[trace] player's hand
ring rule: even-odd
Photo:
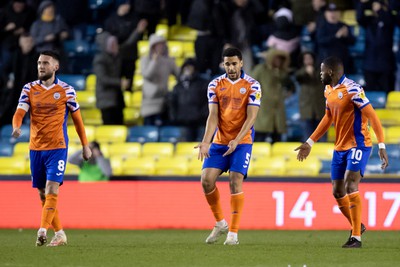
[[[84,146],[83,147],[82,152],[82,156],[85,161],[89,160],[91,158],[92,154],[92,152],[89,146],[90,145],[86,145]]]
[[[307,158],[311,151],[311,147],[308,143],[304,143],[300,146],[298,147],[293,151],[299,151],[297,157],[298,160],[301,161],[305,160]]]
[[[210,143],[202,142],[193,148],[199,148],[198,159],[201,159],[199,160],[203,161],[203,159],[208,158],[210,157],[209,153]]]
[[[230,154],[235,151],[236,148],[238,144],[239,143],[235,140],[231,140],[228,145],[228,150],[223,154],[223,158],[224,157]]]
[[[21,136],[21,129],[19,128],[14,128],[12,133],[12,137],[17,138]]]
[[[381,161],[382,161],[381,168],[382,170],[386,169],[389,165],[388,158],[387,154],[386,149],[379,149],[378,153]]]

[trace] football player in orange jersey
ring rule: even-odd
[[[235,48],[227,48],[223,53],[223,63],[226,73],[210,82],[208,88],[209,114],[206,125],[206,130],[202,142],[195,147],[199,149],[199,159],[204,160],[201,180],[206,199],[217,223],[205,242],[210,244],[215,243],[222,234],[228,234],[224,245],[239,245],[238,236],[239,225],[244,201],[242,186],[243,180],[246,176],[250,160],[254,135],[254,130],[253,126],[260,106],[261,92],[260,84],[242,71],[243,62],[241,52]],[[231,219],[229,228],[223,215],[218,188],[216,186],[216,181],[220,174],[229,170],[231,201]]]
[[[368,120],[377,136],[379,149],[378,153],[382,163],[381,168],[384,169],[388,166],[388,158],[384,142],[384,135],[380,121],[375,111],[366,96],[363,89],[360,85],[349,79],[344,75],[343,64],[339,58],[335,57],[328,57],[321,63],[321,80],[325,86],[326,112],[320,123],[309,139],[295,150],[298,151],[297,159],[301,161],[305,160],[310,153],[312,145],[328,130],[333,122],[336,134],[335,144],[331,168],[331,176],[333,188],[333,194],[343,215],[347,218],[352,227],[351,233],[349,239],[342,247],[345,248],[361,248],[361,234],[366,230],[365,226],[361,223],[361,198],[358,187],[360,181],[363,176],[367,162],[371,152],[372,143],[368,127]]]
[[[38,73],[38,80],[28,83],[23,87],[19,101],[18,106],[13,118],[13,129],[12,136],[18,138],[21,134],[21,126],[23,118],[28,110],[30,110],[31,125],[30,129],[30,164],[33,187],[38,189],[40,198],[42,202],[42,211],[40,228],[37,235],[36,245],[41,246],[47,243],[47,231],[50,226],[53,226],[55,234],[48,246],[58,246],[67,244],[67,239],[60,222],[58,213],[57,202],[59,191],[59,187],[63,182],[63,178],[66,165],[68,142],[68,138],[66,129],[68,114],[70,111],[77,132],[80,138],[82,146],[82,156],[86,161],[91,157],[91,153],[86,136],[84,127],[79,108],[79,104],[76,100],[76,92],[72,87],[58,79],[55,74],[59,67],[59,58],[58,54],[52,51],[45,51],[40,53],[37,63]]]

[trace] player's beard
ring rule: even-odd
[[[331,84],[332,80],[332,77],[330,76],[325,76],[321,78],[321,82],[325,85],[327,85]]]
[[[38,79],[42,81],[45,81],[50,79],[51,77],[52,79],[53,74],[51,73],[46,73],[42,74],[38,73]]]

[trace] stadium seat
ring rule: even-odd
[[[362,74],[348,74],[347,77],[348,78],[354,81],[362,86],[365,86],[366,82],[365,83],[364,75]],[[369,94],[371,93],[373,94],[372,92],[368,92],[366,96],[367,96],[368,100],[370,98]]]
[[[313,146],[311,152],[311,156],[315,157],[321,160],[331,160],[333,155],[333,152],[334,144],[332,143],[316,142]]]
[[[260,158],[266,158],[270,156],[271,154],[271,144],[266,142],[254,142],[252,150],[252,159],[258,160],[256,159]]]
[[[188,175],[193,176],[200,176],[202,172],[202,170],[203,162],[195,158],[190,161],[188,165]]]
[[[138,54],[139,58],[148,54],[149,52],[149,41],[147,40],[139,40],[138,43]]]
[[[27,161],[25,157],[21,156],[15,156],[11,157],[0,157],[0,175],[23,175],[28,173]]]
[[[158,131],[158,127],[156,126],[134,126],[129,128],[128,141],[129,142],[137,142],[141,143],[152,142],[158,142],[159,133]]]
[[[172,91],[173,87],[177,84],[177,80],[175,76],[174,75],[170,75],[169,78],[168,83],[168,87],[169,91]]]
[[[88,41],[84,40],[68,40],[63,42],[64,51],[68,57],[68,58],[84,56],[93,53],[91,45]]]
[[[162,157],[172,157],[174,154],[174,145],[171,143],[162,143],[156,142],[158,143],[151,142],[147,142],[149,143],[144,143],[142,147],[142,156],[145,157],[151,157],[155,159],[158,159]]]
[[[183,176],[188,175],[188,159],[184,157],[174,157],[170,158],[161,158],[156,162],[155,169],[156,175],[160,175],[169,176],[174,175]]]
[[[332,126],[328,129],[327,136],[327,141],[330,142],[335,142],[336,137],[335,132],[335,130],[334,126]]]
[[[180,41],[168,41],[167,43],[169,52],[169,56],[176,58],[181,58],[184,56],[183,43]]]
[[[126,107],[132,107],[132,93],[128,91],[124,91],[123,93],[124,101]]]
[[[126,143],[113,143],[108,146],[108,150],[110,158],[116,157],[120,157],[123,160],[133,157],[134,158],[140,157],[142,148],[140,143],[128,142],[124,142]]]
[[[390,91],[387,96],[386,108],[391,109],[400,109],[400,91]]]
[[[83,120],[85,124],[85,126],[90,125],[100,125],[104,122],[102,122],[102,118],[100,110],[95,108],[90,108],[92,109],[82,109],[81,112]]]
[[[284,175],[285,173],[285,164],[286,162],[284,158],[280,156],[276,157],[272,157],[260,158],[251,162],[249,167],[249,171],[248,175],[251,176],[259,176]]]
[[[82,147],[81,145],[76,143],[70,142],[68,146],[68,157],[75,153],[75,152],[80,151],[80,152],[82,151]]]
[[[139,90],[141,94],[141,92],[143,85],[144,80],[142,75],[138,73],[135,73],[133,79],[133,90],[135,94]],[[139,67],[135,67],[140,69],[140,65]],[[141,96],[140,98],[140,103],[141,101]]]
[[[187,41],[195,41],[197,37],[197,32],[196,30],[186,26],[175,24],[177,25],[172,25],[169,30],[170,30],[169,38],[172,40]]]
[[[354,26],[358,24],[356,18],[356,11],[354,10],[344,10],[341,15],[341,21],[348,25],[349,26]]]
[[[94,74],[89,74],[86,78],[86,86],[85,86],[87,91],[95,91],[96,87],[96,75]]]
[[[68,175],[79,175],[80,171],[80,167],[76,165],[69,163],[66,164],[65,173],[63,174]]]
[[[384,172],[385,171],[381,169],[381,165],[382,163],[380,159],[378,158],[370,158],[368,161],[365,171],[366,174],[383,174]]]
[[[0,157],[11,157],[13,154],[13,145],[11,144],[7,141],[0,141]]]
[[[100,142],[101,143],[118,143],[125,142],[127,138],[127,135],[128,131],[126,126],[122,125],[101,125],[96,128],[95,137],[96,141]]]
[[[286,164],[286,173],[284,174],[291,176],[316,176],[319,174],[321,167],[321,163],[317,158],[313,157],[308,157],[307,159],[301,162],[299,161],[295,158],[289,160]]]
[[[122,158],[117,156],[109,157],[112,171],[112,176],[118,176],[123,174],[123,160]]]
[[[400,109],[376,109],[376,112],[383,126],[396,126],[400,125]]]
[[[89,0],[88,5],[89,3],[89,8],[94,10],[97,9],[103,9],[110,8],[114,1],[112,0]]]
[[[142,122],[142,118],[140,115],[140,109],[133,107],[127,107],[123,109],[124,120],[124,124],[127,125],[134,125],[141,124]]]
[[[70,144],[81,144],[81,142],[78,134],[77,133],[74,125],[68,125],[67,128],[67,132]],[[85,129],[87,140],[90,142],[95,140],[95,133],[96,127],[92,125],[85,125]]]
[[[122,170],[121,174],[124,175],[155,175],[155,162],[153,158],[143,157],[139,158],[130,158],[122,162]]]
[[[140,58],[138,58],[135,62],[135,74],[141,74],[141,67]]]
[[[400,142],[400,126],[391,126],[393,127],[388,127],[386,130],[385,138],[385,142],[388,143],[399,144]]]
[[[21,136],[17,138],[13,138],[11,135],[13,130],[13,128],[11,124],[9,124],[1,127],[1,129],[0,136],[1,136],[0,140],[5,141],[6,141],[12,144],[20,142],[29,142],[30,136],[30,126],[26,124],[22,124],[20,130],[21,128]]]
[[[184,58],[196,58],[195,49],[195,43],[192,41],[184,41],[186,42],[182,42],[183,48]]]
[[[324,174],[330,174],[331,172],[331,165],[332,161],[330,160],[321,160],[320,163],[321,163],[321,167],[319,172]]]
[[[170,142],[172,143],[183,142],[187,141],[187,130],[185,127],[173,126],[161,126],[159,130],[159,142]]]
[[[22,157],[26,158],[27,160],[29,157],[30,151],[29,147],[29,143],[27,142],[19,142],[21,143],[17,143],[14,145],[14,149],[13,156]]]
[[[176,151],[175,152],[175,156],[181,157],[185,157],[192,160],[197,160],[198,154],[199,153],[198,149],[193,148],[199,143],[195,142],[178,142],[175,147]]]
[[[77,100],[79,104],[82,109],[91,108],[95,108],[96,103],[96,99],[95,92],[93,91],[80,91],[78,92],[77,93]]]
[[[76,74],[59,74],[58,76],[57,74],[58,79],[68,84],[74,88],[76,92],[77,91],[81,91],[85,90],[86,81],[86,77],[84,75]]]
[[[165,24],[160,23],[156,25],[155,34],[163,37],[168,40],[169,28],[167,24]]]
[[[272,151],[271,155],[274,157],[278,156],[288,159],[296,158],[297,154],[297,153],[298,152],[293,150],[295,149],[301,145],[303,143],[297,142],[277,142],[272,145]]]
[[[366,93],[366,96],[369,100],[372,105],[375,109],[380,109],[385,108],[386,104],[386,93],[381,91],[370,91]]]
[[[132,107],[139,109],[141,108],[142,102],[142,91],[134,91],[132,94]]]

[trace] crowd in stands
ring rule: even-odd
[[[37,79],[36,62],[38,52],[50,49],[56,50],[62,55],[58,77],[75,87],[81,106],[85,125],[124,125],[128,127],[139,125],[160,127],[169,126],[185,127],[185,141],[200,141],[207,116],[207,84],[214,77],[223,73],[220,63],[223,49],[232,46],[238,47],[243,53],[244,71],[260,81],[263,92],[262,107],[256,123],[256,141],[273,143],[283,141],[304,141],[324,114],[324,99],[319,68],[321,60],[328,56],[339,56],[344,62],[346,75],[362,85],[375,108],[384,108],[391,92],[400,90],[400,1],[392,0],[191,0],[52,0],[12,0],[0,2],[0,127],[10,125],[22,87],[27,82]]]

